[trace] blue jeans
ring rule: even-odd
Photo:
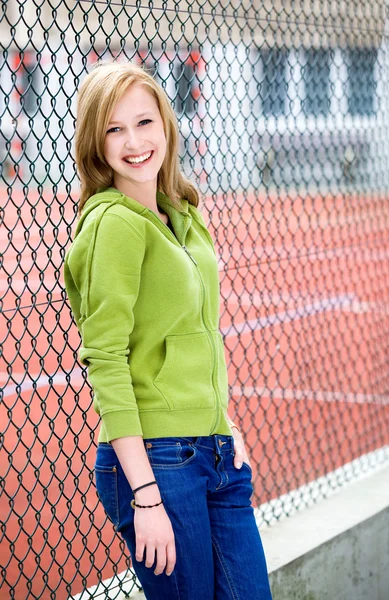
[[[95,476],[97,492],[107,515],[126,543],[132,557],[133,567],[148,600],[248,600],[271,600],[271,595],[265,558],[250,499],[253,491],[251,467],[244,463],[240,470],[234,466],[234,438],[223,434],[198,437],[169,437],[144,439],[144,445],[164,503],[164,507],[171,521],[175,537],[176,561],[172,574],[167,576],[165,570],[159,575],[155,575],[156,560],[151,568],[145,567],[145,560],[138,562],[135,557],[134,509],[129,505],[134,495],[113,448],[109,443],[99,443],[95,463]]]

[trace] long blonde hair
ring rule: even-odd
[[[119,63],[112,60],[94,64],[90,73],[85,77],[78,91],[76,132],[75,137],[75,159],[81,184],[81,191],[78,212],[80,216],[86,200],[100,189],[113,186],[113,170],[106,162],[104,156],[104,148],[105,134],[113,108],[130,85],[137,83],[144,85],[156,99],[163,123],[166,140],[166,155],[157,177],[157,190],[167,195],[178,210],[182,208],[178,199],[183,198],[196,207],[199,205],[199,194],[196,187],[180,170],[178,154],[179,144],[179,133],[177,119],[168,97],[162,88],[144,68],[133,62]]]

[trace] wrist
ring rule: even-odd
[[[136,502],[141,504],[154,502],[159,502],[161,499],[159,488],[157,484],[144,488],[135,492],[134,497]]]
[[[228,423],[231,428],[236,428],[241,434],[241,431],[239,427],[228,417],[227,418]]]
[[[139,502],[139,500],[132,499],[130,505],[131,503],[131,507],[135,510],[137,508],[141,509],[152,508],[156,508],[160,506],[163,506],[163,501],[161,500],[157,501],[159,502],[152,501],[151,504],[148,500],[146,504],[144,504]]]

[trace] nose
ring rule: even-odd
[[[131,153],[136,154],[136,151],[140,148],[141,148],[143,142],[141,140],[139,135],[135,132],[128,130],[126,135],[125,146],[130,152]]]

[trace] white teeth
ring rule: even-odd
[[[133,163],[137,164],[143,162],[149,158],[151,156],[152,152],[150,152],[150,153],[143,155],[135,159],[129,158],[130,157],[123,159],[127,162]]]

